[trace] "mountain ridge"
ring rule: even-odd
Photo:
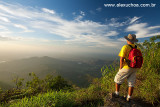
[[[65,79],[70,81],[74,84],[81,87],[85,87],[89,85],[89,82],[90,78],[95,77],[100,77],[101,75],[101,74],[100,70],[103,65],[108,63],[109,65],[111,62],[112,61],[98,60],[93,60],[86,62],[80,61],[66,60],[58,59],[46,56],[42,56],[44,57],[33,57],[22,59],[10,61],[5,62],[0,64],[0,73],[3,75],[0,75],[0,80],[6,80],[5,82],[10,84],[12,79],[17,76],[21,78],[26,78],[24,79],[29,80],[28,74],[32,72],[34,72],[38,77],[43,78],[47,75],[50,74],[54,76],[60,75],[65,78]],[[5,79],[8,78],[7,80]]]

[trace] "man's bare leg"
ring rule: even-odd
[[[119,92],[120,86],[119,84],[115,83],[116,91]]]
[[[131,96],[132,96],[134,87],[129,87],[128,90],[128,95]]]
[[[120,85],[116,83],[115,82],[115,86],[116,90],[115,93],[112,93],[112,99],[113,97],[118,98],[119,97],[119,93]]]
[[[116,90],[115,93],[117,95],[119,95],[120,85],[120,84],[115,83]]]
[[[134,87],[130,87],[129,86],[128,91],[127,101],[129,101],[133,93],[133,91]]]

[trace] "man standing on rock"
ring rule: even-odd
[[[132,93],[133,93],[134,86],[136,78],[136,73],[138,69],[136,69],[141,67],[143,62],[143,58],[140,50],[134,43],[139,41],[136,39],[136,35],[134,34],[129,34],[129,35],[124,37],[127,41],[127,45],[124,45],[121,50],[119,54],[120,58],[120,67],[118,72],[115,77],[114,82],[115,80],[115,85],[116,89],[115,93],[112,94],[112,96],[117,97],[119,97],[119,92],[120,86],[124,81],[127,78],[129,88],[128,89],[128,95],[126,99],[128,101],[130,101]],[[131,50],[132,52],[134,48],[134,53],[131,52]],[[138,55],[134,56],[137,52]],[[130,61],[129,58],[129,57],[132,57]],[[134,60],[132,63],[132,59]],[[133,55],[130,55],[131,54]]]

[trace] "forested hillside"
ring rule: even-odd
[[[58,59],[46,56],[42,57],[34,57],[16,60],[4,62],[5,63],[0,63],[0,86],[2,89],[6,89],[13,88],[14,86],[12,79],[17,78],[17,77],[24,78],[26,82],[27,81],[30,80],[28,74],[34,72],[38,77],[42,79],[46,77],[45,76],[49,74],[54,76],[60,75],[67,80],[80,87],[86,87],[89,85],[89,81],[93,78],[97,77],[101,77],[101,73],[100,71],[101,67],[105,64],[108,65],[113,62],[111,61],[113,60],[108,60],[106,59],[102,60],[98,59],[85,61],[76,61]],[[3,86],[7,85],[6,86],[6,87]]]
[[[25,83],[23,79],[19,78],[15,81],[15,83],[17,87],[16,89],[11,89],[7,91],[0,91],[0,96],[1,106],[8,107],[41,107],[45,106],[50,107],[75,107],[80,106],[78,107],[85,106],[89,107],[108,106],[112,106],[116,107],[123,106],[122,103],[118,102],[113,102],[110,98],[110,93],[114,92],[115,88],[113,79],[119,68],[119,65],[116,63],[111,64],[113,65],[107,66],[103,66],[101,70],[102,76],[101,78],[95,78],[88,88],[79,88],[74,85],[70,84],[60,76],[54,77],[50,75],[45,78],[46,79],[41,79],[33,73],[30,73],[30,78],[31,76],[32,80]],[[143,55],[144,59],[144,63],[141,69],[138,71],[137,76],[135,88],[133,96],[133,99],[135,103],[134,105],[135,107],[152,106],[160,106],[160,41],[159,43],[160,36],[156,36],[151,38],[149,39],[151,40],[136,44],[141,48]],[[127,91],[127,84],[125,80],[125,83],[122,85],[120,95],[126,95]],[[27,84],[25,86],[21,84]]]

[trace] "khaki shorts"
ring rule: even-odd
[[[136,78],[136,74],[137,70],[136,68],[131,68],[127,69],[123,68],[120,70],[119,70],[115,77],[114,81],[118,84],[122,84],[127,77],[128,85],[130,87],[134,87],[135,82]]]

